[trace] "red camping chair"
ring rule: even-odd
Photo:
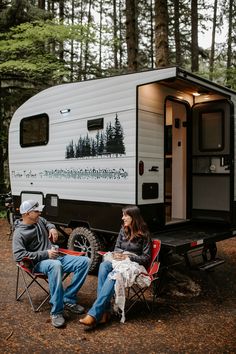
[[[152,304],[153,306],[155,300],[156,294],[156,283],[159,279],[158,270],[159,272],[160,262],[158,262],[158,258],[161,246],[161,241],[157,239],[153,239],[152,242],[152,250],[150,264],[148,268],[147,269],[147,273],[144,273],[145,277],[146,275],[150,278],[151,282],[149,286],[144,288],[139,286],[136,282],[128,289],[128,293],[126,301],[126,314],[138,301],[142,301],[146,306],[149,311],[151,311],[151,308],[145,296],[146,291],[149,289],[153,290],[152,291]],[[141,273],[138,277],[144,274]]]
[[[144,275],[149,277],[151,281],[150,286],[144,288],[140,287],[137,283],[133,284],[133,286],[127,289],[126,304],[125,312],[128,313],[133,306],[138,302],[136,301],[141,301],[145,303],[149,311],[151,311],[151,309],[145,296],[145,294],[148,289],[152,289],[152,303],[153,305],[155,300],[156,294],[156,284],[159,278],[158,272],[160,266],[160,262],[158,262],[158,258],[161,246],[161,241],[157,239],[153,239],[152,242],[152,250],[150,263],[147,269],[147,273]],[[102,256],[106,254],[106,252],[99,251],[98,253]]]
[[[37,273],[33,272],[33,264],[30,259],[26,257],[21,261],[16,263],[17,267],[16,295],[16,299],[18,302],[25,293],[26,293],[32,309],[35,312],[39,311],[44,304],[50,298],[50,294],[48,288],[48,279],[46,275],[42,273]],[[32,296],[31,287],[35,286],[34,285],[42,290],[46,295],[45,296],[38,306],[34,304]],[[86,254],[83,252],[78,252],[66,249],[59,248],[59,253],[80,256]],[[63,282],[69,275],[69,273],[65,273],[63,277]],[[20,292],[20,284],[21,282],[21,290]],[[20,277],[22,281],[20,282]]]

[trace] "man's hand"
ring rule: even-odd
[[[55,243],[58,239],[58,233],[56,229],[50,229],[49,232],[49,238],[51,242]]]
[[[56,259],[57,258],[59,254],[58,255],[58,251],[50,249],[51,250],[46,250],[48,251],[49,259]]]

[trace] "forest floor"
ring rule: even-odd
[[[92,331],[85,331],[83,326],[79,322],[80,316],[66,314],[67,322],[65,328],[57,329],[52,326],[49,315],[50,309],[49,304],[45,304],[37,314],[32,311],[25,295],[18,303],[15,299],[16,275],[16,266],[12,258],[11,243],[9,236],[9,228],[5,219],[0,219],[0,245],[1,249],[0,270],[0,352],[12,354],[29,352],[30,353],[64,353],[68,354],[77,353],[86,353],[149,354],[153,353],[164,354],[174,353],[187,354],[195,353],[220,354],[236,354],[236,237],[218,243],[218,255],[225,259],[225,263],[210,273],[190,271],[183,267],[180,273],[176,271],[172,272],[172,280],[169,279],[169,284],[158,299],[151,313],[147,312],[145,307],[139,304],[128,313],[125,324],[120,323],[118,317],[114,317],[108,325],[98,327]],[[96,275],[89,275],[79,294],[79,302],[88,309],[96,298],[96,291],[97,279]],[[42,295],[38,290],[34,295],[40,299]]]

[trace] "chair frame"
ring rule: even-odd
[[[127,289],[126,307],[125,312],[128,313],[139,300],[142,301],[150,312],[153,308],[156,296],[156,292],[154,288],[154,284],[158,281],[160,277],[158,273],[160,268],[160,262],[158,262],[158,258],[161,246],[161,241],[158,239],[153,239],[152,242],[152,248],[151,259],[149,267],[147,269],[147,273],[142,273],[135,278],[137,279],[141,274],[149,276],[151,282],[150,286],[142,288],[135,282],[131,287]],[[153,292],[152,301],[152,305],[151,308],[145,296],[145,291],[151,287],[152,287],[152,294]]]
[[[16,263],[17,267],[16,291],[16,301],[19,301],[25,293],[26,293],[32,309],[34,312],[38,312],[44,304],[48,301],[50,297],[50,293],[48,289],[48,276],[43,273],[33,272],[33,265],[32,261],[28,257],[24,257],[21,261]],[[46,295],[37,307],[34,303],[32,295],[30,289],[33,284],[38,285]],[[59,248],[59,253],[80,256],[85,254],[85,252],[78,252],[66,249]],[[21,276],[24,286],[24,288],[20,293],[19,286]],[[68,277],[70,273],[64,273],[62,281],[64,281]],[[41,278],[45,283],[44,287],[39,281]]]

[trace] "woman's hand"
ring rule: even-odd
[[[113,259],[119,261],[120,260],[124,260],[129,258],[128,255],[123,254],[123,253],[122,253],[117,252],[113,253]]]

